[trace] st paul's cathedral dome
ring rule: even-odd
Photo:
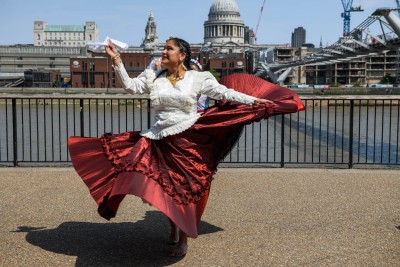
[[[233,42],[239,44],[243,44],[244,42],[245,26],[243,21],[241,20],[239,8],[235,0],[214,0],[210,8],[208,16],[208,20],[204,24],[204,43],[222,43]]]

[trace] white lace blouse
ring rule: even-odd
[[[218,82],[210,72],[187,71],[183,79],[178,81],[174,87],[166,77],[166,71],[156,79],[158,72],[151,70],[146,70],[136,78],[130,78],[127,73],[122,63],[114,67],[116,75],[126,92],[133,94],[139,94],[148,93],[155,111],[155,122],[150,129],[141,131],[142,136],[152,139],[160,139],[167,136],[177,134],[191,127],[201,115],[197,110],[197,99],[201,94],[206,95],[213,99],[227,101],[233,101],[249,105],[253,105],[255,98],[228,88],[218,83]]]

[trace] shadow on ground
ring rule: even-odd
[[[20,226],[15,232],[27,232],[26,240],[31,244],[51,252],[73,256],[77,256],[76,266],[164,266],[174,264],[182,258],[173,258],[168,256],[173,247],[166,244],[169,228],[169,224],[167,219],[161,212],[155,211],[147,211],[144,219],[136,222],[110,223],[68,222],[60,224],[56,229],[47,229],[43,227],[38,227]],[[208,234],[224,230],[205,222],[201,222],[199,234]]]

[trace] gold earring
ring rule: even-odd
[[[187,67],[185,66],[183,62],[181,64],[183,69],[186,71],[187,71]]]

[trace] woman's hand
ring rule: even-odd
[[[257,99],[254,100],[253,105],[253,106],[257,106],[264,103],[271,103],[272,105],[273,101],[269,101],[271,100],[257,98]]]
[[[108,45],[105,46],[106,53],[111,57],[112,57],[118,54],[118,50],[116,48],[113,44],[111,40],[110,39]]]
[[[162,66],[161,63],[161,57],[159,58],[157,58],[155,62],[155,66],[156,70],[160,70]]]
[[[113,44],[111,40],[109,40],[109,44],[105,46],[106,53],[110,56],[112,60],[114,65],[117,66],[121,63],[120,55],[118,51],[114,45]]]

